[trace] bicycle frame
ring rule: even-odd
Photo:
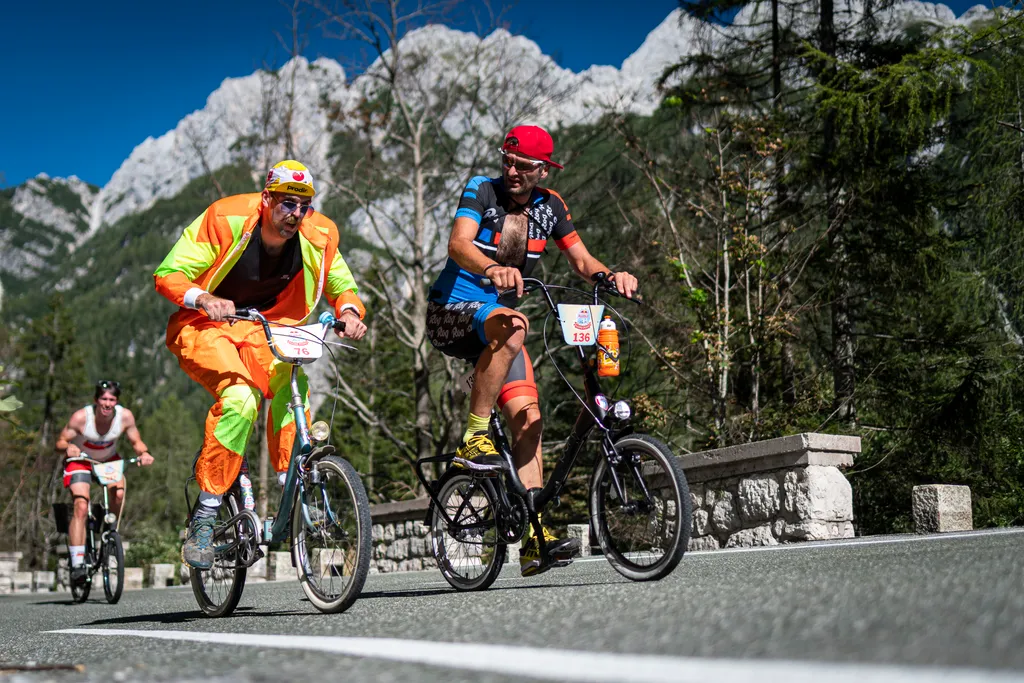
[[[543,537],[540,530],[538,516],[559,493],[592,431],[596,428],[602,432],[602,454],[608,461],[613,484],[620,500],[624,500],[622,483],[615,466],[621,461],[614,447],[614,438],[631,432],[632,428],[627,419],[613,426],[607,425],[608,413],[597,398],[602,395],[599,379],[582,346],[575,346],[576,352],[584,377],[585,404],[581,409],[553,471],[544,487],[535,494],[525,488],[518,475],[500,411],[492,409],[490,416],[490,427],[496,438],[496,445],[507,466],[504,475],[505,481],[516,494],[524,500],[539,537]],[[423,459],[416,463],[416,473],[432,501],[433,505],[441,514],[451,530],[455,532],[477,526],[456,524],[436,498],[436,494],[422,471],[422,465],[432,462],[451,461],[452,453]],[[530,283],[531,287],[526,291],[541,290],[555,320],[560,322],[557,307],[544,283],[534,278],[523,278],[524,283]],[[504,487],[499,485],[493,491],[507,510],[513,508]],[[603,281],[603,277],[595,283],[592,294],[593,303],[597,304]],[[646,499],[650,502],[650,494],[640,476],[637,480]],[[481,477],[485,486],[492,485],[490,479]]]

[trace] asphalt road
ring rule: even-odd
[[[85,672],[44,672],[0,674],[2,682],[134,680],[247,681],[518,681],[535,679],[593,681],[815,681],[1024,681],[1024,568],[1021,563],[1024,529],[933,537],[870,538],[835,544],[804,544],[777,548],[688,554],[673,575],[657,583],[639,584],[623,579],[600,557],[524,580],[510,566],[489,592],[456,594],[436,571],[370,576],[361,598],[343,615],[324,616],[307,603],[297,582],[248,585],[235,616],[217,621],[200,616],[189,588],[127,592],[116,607],[97,599],[77,606],[59,594],[0,597],[0,663],[82,664]],[[68,628],[102,633],[53,633]]]

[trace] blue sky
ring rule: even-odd
[[[163,0],[58,0],[51,2],[9,2],[4,7],[5,96],[0,115],[0,187],[16,185],[41,172],[54,176],[74,175],[102,187],[133,148],[148,136],[156,137],[173,128],[186,114],[203,107],[207,97],[226,78],[247,75],[264,65],[279,66],[288,57],[274,33],[288,31],[290,13],[279,0],[178,0],[172,4]],[[593,64],[619,65],[677,5],[675,0],[521,0],[505,10],[502,18],[511,30],[528,36],[563,66],[578,72]],[[311,28],[307,57],[330,56],[346,65],[360,56],[351,46],[322,38]],[[472,14],[482,3],[462,4],[449,24],[470,31],[478,25]],[[976,2],[962,1],[950,4],[957,15]],[[491,4],[500,10],[502,3],[496,0]]]

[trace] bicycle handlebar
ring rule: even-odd
[[[115,461],[100,461],[90,458],[87,456],[77,456],[72,458],[65,458],[65,462],[85,462],[91,464],[100,465]],[[135,457],[123,461],[128,464],[135,464],[139,459],[139,457]]]
[[[639,305],[643,305],[643,300],[638,294],[631,298],[624,295],[617,290],[614,283],[606,273],[597,273],[594,277],[593,297],[596,303],[599,293],[606,293],[621,298],[625,299]],[[547,295],[549,285],[536,278],[528,277],[522,278],[524,285],[523,294],[540,289]],[[484,277],[478,282],[484,287],[492,286],[493,283],[491,279]],[[510,289],[502,292],[503,293],[514,291]]]
[[[278,350],[273,340],[273,333],[270,328],[271,321],[267,320],[260,312],[253,308],[243,310],[242,314],[226,315],[226,319],[232,322],[241,321],[257,322],[261,324],[271,351],[276,358],[284,363],[295,364],[296,360],[283,355]],[[334,317],[331,313],[325,312],[319,316],[318,321],[322,324],[330,326],[336,332],[343,332],[345,323]]]

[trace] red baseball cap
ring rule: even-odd
[[[553,151],[553,140],[546,130],[537,126],[521,125],[511,129],[506,136],[502,147],[502,151],[519,153],[532,158],[544,161],[562,170],[563,166],[555,162],[550,158]]]

